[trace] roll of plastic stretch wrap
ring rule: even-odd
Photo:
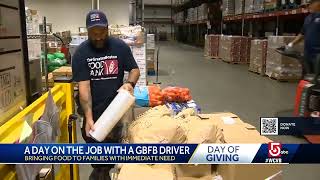
[[[93,139],[97,141],[102,142],[107,136],[118,122],[134,103],[135,101],[135,97],[131,95],[128,91],[124,90],[120,90],[118,94],[99,118],[94,125],[94,131],[90,131],[89,133]]]

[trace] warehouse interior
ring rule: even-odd
[[[320,111],[311,105],[311,92],[316,92],[317,82],[313,79],[319,68],[315,67],[311,81],[304,79],[312,73],[307,73],[301,59],[283,54],[287,50],[304,55],[306,40],[291,45],[303,30],[305,18],[312,14],[320,14],[312,11],[309,5],[320,1],[304,0],[140,0],[57,0],[53,1],[33,0],[0,0],[0,57],[3,62],[0,66],[0,143],[35,142],[32,131],[37,121],[46,116],[45,112],[56,113],[61,126],[55,141],[43,141],[38,143],[85,143],[81,129],[87,125],[84,121],[86,115],[81,109],[80,82],[75,82],[73,62],[80,46],[90,41],[86,20],[86,15],[92,10],[98,9],[107,15],[108,37],[120,39],[129,47],[140,73],[139,79],[134,83],[132,95],[135,99],[121,117],[129,122],[120,143],[138,143],[199,144],[216,143],[237,144],[267,144],[273,142],[285,144],[320,144],[320,135],[311,136],[297,135],[262,135],[262,122],[260,118],[283,117],[320,117]],[[0,164],[0,174],[6,179],[20,179],[27,174],[34,179],[89,179],[136,180],[140,179],[179,180],[232,180],[245,179],[296,180],[305,179],[316,180],[320,179],[319,164],[305,164],[265,165],[172,165],[164,166],[148,165],[142,166],[135,164],[131,167],[127,164],[115,166],[116,172],[102,170],[98,177],[93,175],[95,169],[90,164],[60,165],[47,165],[37,172],[24,174],[13,166]],[[163,132],[166,141],[158,139],[162,135],[160,129],[167,130],[174,125],[173,130],[186,128],[183,136],[187,140],[175,141],[178,131],[173,138]],[[144,121],[152,124],[152,113],[163,113],[162,110],[171,112],[158,117],[164,121],[153,128],[135,125]],[[180,113],[187,113],[183,117],[189,123],[192,118],[206,122],[194,122],[184,126],[178,121]],[[124,72],[123,84],[131,84],[129,72]],[[149,134],[152,130],[160,134],[155,137]],[[308,91],[306,97],[297,92]],[[26,126],[32,130],[25,135]],[[219,132],[223,133],[223,138],[218,137]],[[310,85],[301,86],[302,81]],[[210,133],[207,127],[210,120]]]

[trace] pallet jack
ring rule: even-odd
[[[315,73],[311,74],[310,71],[313,67],[309,67],[305,62],[304,56],[300,53],[296,51],[291,50],[285,47],[281,47],[276,49],[277,52],[285,56],[293,58],[297,60],[302,64],[303,72],[303,79],[300,81],[296,90],[295,104],[294,111],[293,115],[297,117],[320,117],[320,60],[320,53],[317,57],[316,64]],[[304,137],[311,143],[320,143],[320,135],[305,135]]]

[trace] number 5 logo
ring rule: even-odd
[[[271,157],[281,157],[281,151],[282,147],[281,143],[269,143],[268,146],[268,156]]]

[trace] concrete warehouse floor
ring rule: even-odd
[[[242,120],[259,128],[260,126],[259,117],[268,117],[278,115],[285,115],[289,116],[293,110],[296,83],[282,83],[248,72],[248,65],[234,65],[215,60],[208,59],[203,56],[203,49],[193,47],[177,43],[166,42],[160,44],[160,55],[159,59],[160,75],[159,80],[163,86],[170,85],[176,85],[190,88],[193,98],[200,106],[204,113],[228,111],[239,115]],[[320,165],[286,165],[283,174],[285,180],[298,180],[302,179],[309,180],[316,180],[320,179]],[[275,136],[270,139],[284,143],[307,143],[304,139],[290,136]],[[92,169],[90,165],[80,165],[80,176],[82,180],[88,179]],[[80,133],[78,133],[78,140],[80,144],[84,142]],[[153,82],[155,77],[151,77],[148,82]]]

